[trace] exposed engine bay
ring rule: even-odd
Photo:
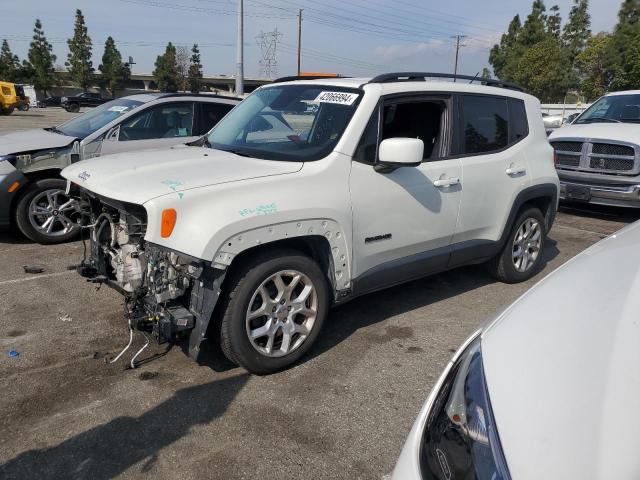
[[[83,220],[83,230],[89,229],[90,248],[83,261],[78,267],[78,272],[92,283],[106,284],[124,295],[126,316],[130,328],[150,334],[160,343],[175,342],[189,338],[189,355],[196,358],[219,294],[224,271],[213,268],[209,262],[167,249],[144,240],[147,225],[146,212],[143,206],[103,198],[82,189],[79,196]]]

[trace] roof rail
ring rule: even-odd
[[[241,98],[227,95],[222,95],[213,93],[203,92],[194,93],[192,92],[163,92],[158,95],[159,98],[180,97],[197,97],[216,98],[234,100],[241,100]],[[140,94],[145,94],[144,92]]]
[[[406,81],[426,81],[427,78],[445,78],[457,80],[468,80],[471,82],[480,82],[487,85],[519,91],[525,91],[519,85],[497,79],[488,79],[475,76],[442,73],[426,72],[397,72],[378,75],[372,79],[367,83],[386,83]]]
[[[303,76],[287,76],[275,79],[272,83],[278,83],[295,81],[302,80],[311,80],[322,79],[329,80],[347,78],[351,77],[336,76],[318,75],[305,75]]]

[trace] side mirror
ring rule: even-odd
[[[378,154],[380,165],[387,168],[407,167],[409,166],[414,167],[418,166],[422,163],[424,151],[424,144],[422,140],[414,138],[391,138],[381,141]]]
[[[119,125],[112,127],[105,135],[105,140],[113,141],[117,141],[119,137],[120,129],[120,125]]]

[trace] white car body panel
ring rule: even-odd
[[[39,150],[50,148],[54,149],[64,147],[72,143],[75,139],[75,137],[68,136],[47,131],[42,129],[27,130],[4,133],[0,133],[0,155],[12,154],[17,152]]]
[[[481,349],[491,404],[507,465],[514,480],[553,479],[637,479],[640,475],[640,459],[638,455],[640,420],[637,400],[640,396],[640,351],[637,347],[640,331],[638,316],[640,298],[636,293],[640,285],[640,223],[636,222],[588,249],[546,277],[492,320],[481,332]],[[451,362],[434,388],[420,413],[406,442],[393,474],[393,479],[420,479],[419,450],[426,419],[432,402],[450,367]],[[460,348],[452,363],[473,338],[473,336]]]

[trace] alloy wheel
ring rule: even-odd
[[[539,221],[534,218],[527,218],[521,224],[518,229],[513,242],[512,258],[514,266],[518,272],[525,272],[533,267],[540,253],[542,242],[542,229]]]
[[[79,209],[77,201],[67,196],[63,191],[56,189],[49,189],[41,192],[32,199],[29,205],[28,213],[30,222],[34,229],[43,234],[52,237],[62,236],[67,234],[78,225],[72,220],[74,214],[78,213]]]
[[[246,332],[252,346],[261,354],[270,357],[281,357],[292,352],[301,346],[311,333],[317,316],[319,302],[316,288],[308,276],[301,272],[294,270],[284,270],[273,274],[261,283],[253,294],[246,313]]]

